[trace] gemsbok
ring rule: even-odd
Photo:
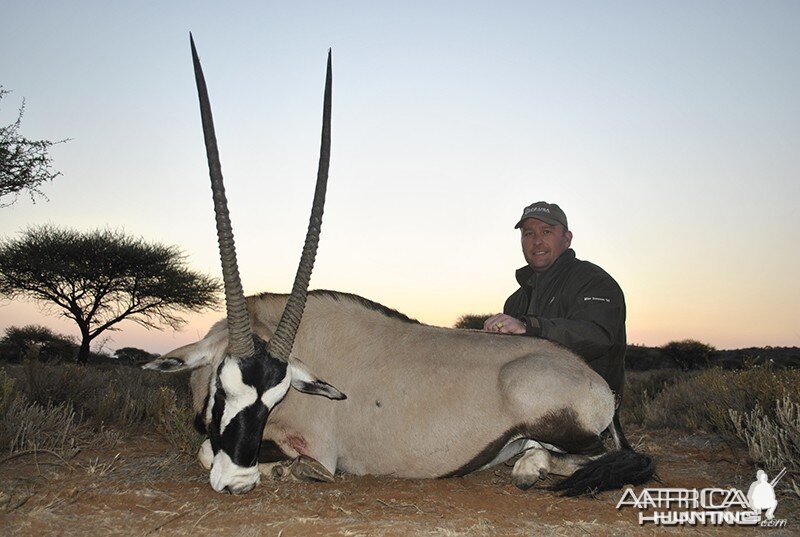
[[[512,480],[520,489],[526,489],[550,474],[570,476],[551,488],[572,495],[642,483],[653,477],[655,467],[651,457],[635,452],[625,439],[615,415],[615,395],[604,380],[572,351],[542,339],[424,325],[391,309],[352,294],[308,289],[320,232],[330,157],[332,71],[329,50],[324,96],[322,137],[317,183],[305,245],[291,295],[267,294],[245,297],[240,281],[207,89],[193,40],[191,45],[214,200],[228,318],[217,323],[203,339],[167,353],[144,367],[162,371],[193,369],[191,384],[198,425],[208,436],[199,453],[215,490],[243,494],[259,483],[262,471],[276,478],[331,480],[335,472],[426,478],[457,476],[501,463],[521,454],[513,467]],[[601,436],[608,431],[617,449],[607,452]]]

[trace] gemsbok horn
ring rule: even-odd
[[[330,160],[332,79],[331,50],[328,55],[324,97],[322,137],[316,187],[306,239],[290,296],[273,336],[267,343],[253,334],[236,258],[234,238],[228,210],[216,137],[206,83],[193,38],[190,33],[190,40],[213,197],[227,311],[228,353],[219,366],[210,410],[211,418],[208,429],[213,456],[211,472],[211,483],[215,490],[242,494],[259,482],[257,458],[261,437],[269,412],[286,394],[290,386],[302,391],[342,400],[344,395],[330,385],[316,378],[291,356],[293,344],[302,318],[320,235]]]

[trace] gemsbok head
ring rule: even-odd
[[[267,342],[253,334],[237,264],[234,239],[228,211],[219,156],[207,88],[193,39],[190,34],[190,40],[213,196],[227,310],[228,350],[211,384],[207,410],[208,432],[213,453],[210,481],[215,491],[242,494],[252,489],[260,481],[257,460],[263,430],[270,412],[284,397],[291,387],[302,392],[320,395],[333,399],[344,399],[345,395],[329,384],[317,378],[290,354],[303,313],[320,234],[330,160],[332,72],[330,50],[328,54],[324,96],[322,138],[316,187],[307,235],[290,297],[272,338]]]

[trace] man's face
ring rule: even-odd
[[[520,227],[522,248],[525,259],[534,272],[540,273],[546,271],[556,260],[562,254],[571,246],[572,233],[560,225],[552,225],[534,218],[527,218]]]

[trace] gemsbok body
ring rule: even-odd
[[[192,43],[193,55],[217,217],[228,317],[215,325],[203,339],[165,354],[145,367],[163,371],[193,370],[191,384],[198,425],[209,437],[198,454],[215,490],[243,494],[259,483],[261,472],[304,479],[330,480],[335,472],[417,478],[458,476],[521,456],[515,463],[511,478],[523,490],[550,474],[571,476],[553,488],[571,495],[646,482],[654,474],[653,460],[630,449],[615,417],[615,395],[601,376],[570,350],[542,339],[428,326],[359,296],[331,291],[307,291],[320,229],[330,150],[331,63],[328,57],[320,164],[309,232],[291,295],[265,294],[245,298],[239,281],[211,114],[200,64]],[[607,453],[601,437],[607,431],[616,443],[616,450]],[[284,466],[265,466],[258,463],[278,463]]]

